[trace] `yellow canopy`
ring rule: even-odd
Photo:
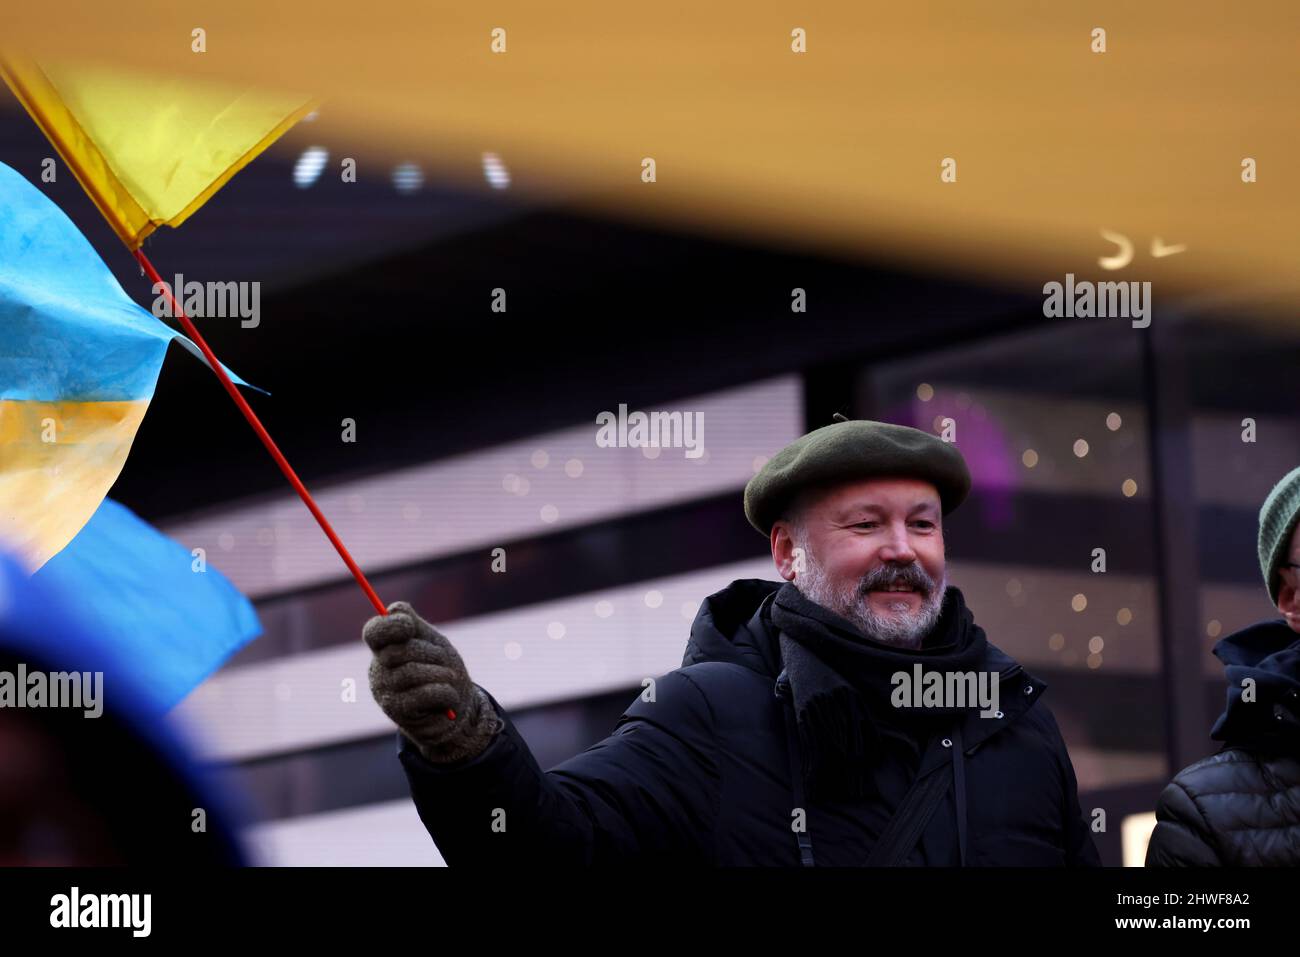
[[[948,274],[1043,285],[1070,272],[1117,280],[1153,280],[1158,304],[1175,288],[1214,298],[1245,290],[1300,304],[1300,180],[1290,168],[1300,151],[1294,62],[1300,7],[1289,0],[1262,0],[1248,9],[1175,0],[1078,5],[1027,0],[875,3],[846,0],[791,6],[729,0],[619,4],[590,0],[551,4],[506,0],[488,6],[376,0],[361,7],[343,0],[228,0],[204,9],[130,1],[69,0],[58,5],[16,4],[6,11],[5,44],[34,53],[157,72],[162,77],[210,77],[272,89],[289,82],[322,98],[336,157],[363,150],[421,163],[426,176],[482,181],[481,154],[494,151],[511,173],[511,191],[644,221]],[[656,161],[656,183],[642,182],[645,158]],[[194,30],[205,30],[207,53],[192,50]],[[357,175],[387,177],[388,169],[362,165]],[[955,160],[955,182],[943,180],[945,158]],[[796,52],[796,30],[804,31],[806,52]],[[1256,181],[1242,180],[1249,159]]]

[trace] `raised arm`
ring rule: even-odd
[[[469,680],[459,656],[444,637],[410,610],[405,639],[372,641],[371,625],[383,632],[385,618],[367,625],[367,641],[376,652],[371,681],[377,702],[400,727],[399,752],[421,820],[449,865],[548,864],[602,865],[633,862],[711,863],[713,825],[719,798],[719,764],[711,711],[701,689],[681,670],[656,680],[654,701],[636,697],[607,738],[547,772],[543,772],[507,714],[488,692]],[[449,706],[470,723],[462,731],[443,712]],[[407,654],[394,650],[415,642]]]

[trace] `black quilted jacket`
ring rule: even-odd
[[[1213,652],[1227,665],[1227,706],[1210,735],[1226,744],[1222,750],[1187,767],[1164,789],[1157,806],[1157,824],[1148,847],[1146,866],[1300,866],[1300,637],[1280,619],[1255,625],[1220,640]]]

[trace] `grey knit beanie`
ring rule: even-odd
[[[1259,520],[1258,554],[1267,589],[1273,604],[1277,603],[1280,584],[1278,569],[1286,560],[1290,541],[1300,517],[1300,467],[1290,472],[1277,483],[1267,497],[1260,511]]]

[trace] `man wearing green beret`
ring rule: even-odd
[[[990,642],[957,589],[946,582],[943,521],[969,494],[971,476],[957,447],[914,428],[838,418],[776,452],[744,489],[744,514],[767,541],[780,581],[742,578],[705,599],[694,621],[680,668],[649,682],[607,738],[548,771],[541,770],[503,707],[471,678],[448,640],[403,602],[368,623],[363,635],[374,651],[370,685],[377,702],[399,727],[398,750],[421,819],[449,865],[531,863],[810,866],[1068,866],[1100,863],[1079,804],[1073,768],[1055,720],[1041,699],[1046,686]]]
[[[1226,666],[1227,706],[1211,731],[1211,738],[1224,743],[1219,751],[1183,769],[1162,792],[1156,809],[1157,823],[1148,845],[1146,866],[1300,866],[1300,471],[1299,467],[1282,478],[1267,496],[1259,515],[1258,553],[1265,586],[1281,617],[1257,623],[1219,640],[1213,652]]]

